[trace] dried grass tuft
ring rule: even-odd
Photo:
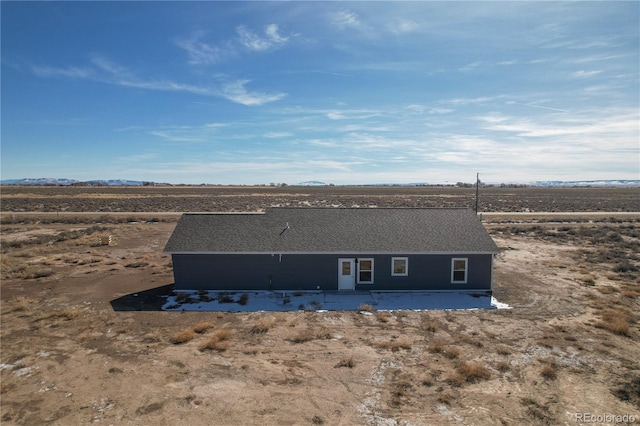
[[[344,358],[337,363],[334,368],[339,368],[343,367],[350,368],[354,368],[356,365],[353,355],[348,358]]]
[[[434,320],[429,318],[425,318],[422,323],[422,328],[426,331],[431,333],[435,333],[437,329],[437,321]]]
[[[316,335],[313,330],[309,329],[305,329],[298,332],[298,333],[288,339],[294,343],[302,343],[310,341],[315,339]]]
[[[455,399],[454,395],[450,392],[446,391],[448,392],[440,392],[436,398],[438,402],[443,404],[450,405],[453,400]]]
[[[459,358],[460,354],[460,349],[457,347],[453,346],[451,347],[445,348],[442,352],[442,353],[446,358],[451,359],[455,359]]]
[[[205,332],[214,327],[213,323],[209,321],[200,321],[193,327],[193,331],[200,334]]]
[[[629,311],[620,309],[618,310],[610,308],[608,309],[604,309],[600,314],[602,320],[594,325],[599,328],[604,329],[619,335],[630,337],[630,327],[633,322],[633,317]]]
[[[402,341],[399,341],[386,341],[377,343],[376,346],[377,348],[386,350],[390,350],[393,352],[398,352],[400,349],[409,350],[412,348],[411,343]]]
[[[549,380],[555,380],[557,377],[558,372],[559,368],[555,361],[552,359],[546,360],[541,370],[541,376]]]
[[[489,379],[491,375],[490,370],[482,364],[475,362],[459,362],[456,367],[456,372],[447,379],[447,382],[455,386],[459,386],[464,383],[474,383],[483,380]]]
[[[81,309],[77,308],[69,308],[60,312],[58,316],[59,316],[67,320],[71,320],[77,318],[80,314],[81,313]]]
[[[22,296],[14,296],[10,301],[13,311],[29,311],[37,304],[37,300],[33,298]]]
[[[267,332],[275,325],[275,320],[272,318],[262,318],[250,327],[249,332],[253,334],[263,334]]]
[[[226,329],[221,329],[212,334],[210,338],[199,346],[199,351],[212,350],[221,352],[225,351],[229,348],[229,344],[228,340],[231,336],[231,331]]]
[[[195,338],[195,334],[193,330],[189,329],[186,329],[175,333],[170,337],[169,341],[174,344],[182,344],[187,342]]]
[[[374,311],[374,308],[369,304],[368,303],[364,303],[359,306],[357,310],[359,311],[372,312]]]
[[[508,346],[504,345],[500,345],[496,347],[496,352],[501,355],[509,355],[511,354],[511,350]]]
[[[378,321],[383,323],[387,323],[389,322],[391,318],[391,314],[389,312],[385,311],[380,311],[376,313],[376,317]]]

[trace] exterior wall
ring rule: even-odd
[[[411,291],[416,290],[467,290],[474,289],[491,290],[492,270],[492,254],[486,254],[464,255],[459,255],[379,255],[371,256],[374,260],[374,284],[356,284],[356,290],[386,291],[393,290]],[[467,258],[467,282],[463,284],[451,282],[452,258]],[[392,257],[408,257],[408,276],[391,276],[391,265]]]
[[[467,290],[472,289],[491,290],[492,270],[492,254],[454,255],[387,255],[311,254],[292,255],[266,254],[243,255],[229,254],[216,255],[198,254],[172,254],[175,284],[176,290],[196,290],[200,289],[240,291],[245,290],[312,290],[333,291],[338,289],[338,258],[374,258],[374,284],[356,284],[355,290],[385,291],[390,290]],[[461,284],[451,282],[452,258],[468,258],[467,283]],[[408,276],[391,276],[391,261],[392,257],[408,257]]]
[[[337,257],[330,255],[273,255],[269,254],[251,255],[208,255],[204,254],[192,255],[172,254],[175,284],[176,289],[249,290],[337,290]]]

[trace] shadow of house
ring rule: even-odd
[[[129,311],[162,311],[162,307],[166,302],[168,296],[173,292],[174,286],[173,283],[158,287],[125,295],[111,301],[110,303],[114,311],[126,312]]]

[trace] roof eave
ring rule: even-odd
[[[322,251],[318,252],[282,251],[170,251],[166,250],[163,252],[170,254],[201,255],[469,255],[498,254],[499,250],[485,251],[430,251],[424,252],[402,251],[360,251],[356,252],[352,251],[326,252]]]

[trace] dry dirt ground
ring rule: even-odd
[[[564,223],[540,224],[484,219],[501,250],[495,261],[495,298],[514,307],[510,310],[465,311],[182,313],[159,311],[172,282],[170,258],[161,251],[175,224],[173,217],[160,222],[122,220],[117,223],[95,223],[96,218],[76,218],[73,223],[47,223],[33,218],[23,223],[7,218],[2,226],[0,398],[2,425],[83,424],[223,425],[278,424],[373,425],[466,424],[473,425],[520,424],[576,424],[576,414],[633,416],[640,423],[640,334],[638,309],[640,305],[640,215],[596,220],[563,218]],[[111,245],[99,245],[99,237],[112,236]]]
[[[293,186],[277,187],[252,186],[238,187],[216,186],[185,187],[181,186],[153,187],[46,187],[3,186],[2,191],[2,211],[18,212],[27,211],[56,212],[163,212],[186,211],[253,211],[275,206],[298,207],[312,206],[369,207],[462,207],[473,208],[475,204],[475,189],[458,187],[414,187],[342,186],[300,187]],[[479,211],[500,212],[619,211],[640,212],[640,199],[637,188],[546,188],[542,187],[512,188],[489,187],[480,189]]]

